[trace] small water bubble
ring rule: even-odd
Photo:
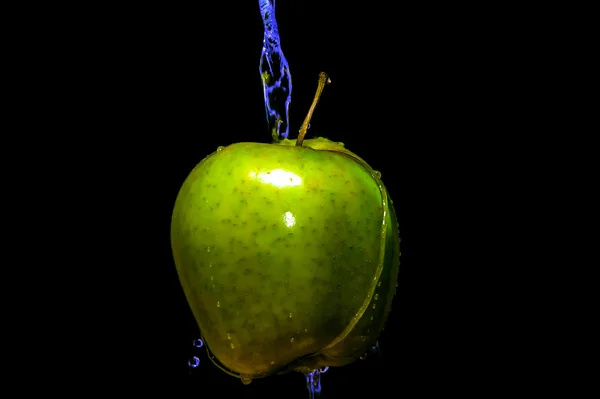
[[[193,341],[193,346],[195,346],[197,348],[201,348],[203,345],[203,341],[201,339],[197,339]]]
[[[220,301],[217,301],[217,307],[220,307]]]
[[[206,249],[207,252],[211,252],[211,248],[209,245]]]
[[[382,283],[380,280],[377,285],[379,287],[380,287]]]
[[[252,381],[252,377],[246,374],[241,374],[240,378],[243,384],[246,385],[250,384]]]
[[[230,340],[231,340],[231,334],[229,333],[225,334],[227,335],[227,339]]]
[[[294,340],[293,336],[290,340],[290,343],[294,343],[295,338]]]
[[[193,356],[189,361],[188,359],[188,366],[192,368],[195,368],[199,366],[200,362],[199,358],[197,356]]]
[[[372,308],[375,309],[376,308],[376,304],[373,304]]]
[[[212,268],[213,266],[212,262],[209,263],[209,268]]]
[[[235,349],[235,346],[233,342],[231,342],[230,345],[231,349]]]
[[[222,146],[218,146],[217,151],[218,152],[220,152],[226,147]]]
[[[374,173],[374,174],[377,178],[381,178],[381,174],[380,172],[375,170]]]
[[[289,313],[289,318],[292,318],[292,313]]]
[[[213,281],[214,280],[214,276],[211,275],[210,280]]]
[[[375,300],[378,300],[379,294],[376,293],[374,297]]]
[[[305,328],[304,331],[306,334],[308,331],[308,329]]]

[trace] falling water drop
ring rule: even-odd
[[[203,341],[201,339],[197,339],[193,341],[193,345],[197,348],[201,348],[203,345]]]
[[[246,385],[250,384],[252,381],[252,377],[249,375],[245,374],[241,374],[240,378],[243,384]]]
[[[200,361],[198,357],[197,356],[193,356],[189,361],[188,359],[188,366],[191,368],[195,368],[199,366]]]
[[[279,33],[275,13],[275,0],[259,0],[259,6],[264,25],[264,37],[259,69],[262,81],[267,121],[274,141],[278,142],[281,138],[287,138],[289,133],[289,106],[291,102],[292,84],[289,66],[281,48]]]
[[[369,350],[369,354],[372,356],[378,357],[382,354],[381,350],[379,346],[379,342],[377,340],[375,344]]]

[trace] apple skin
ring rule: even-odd
[[[200,162],[191,172],[180,189],[173,211],[171,229],[172,252],[182,287],[208,348],[227,370],[254,378],[294,370],[304,372],[327,366],[342,366],[358,359],[376,340],[385,323],[396,289],[399,264],[399,234],[392,202],[378,175],[361,159],[338,143],[320,138],[303,141],[303,147],[294,146],[296,140],[286,140],[276,144],[238,143],[223,147]]]

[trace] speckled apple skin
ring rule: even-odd
[[[182,287],[206,344],[221,364],[233,372],[255,377],[261,377],[289,368],[300,370],[347,364],[357,359],[377,338],[385,322],[397,284],[399,248],[398,230],[393,206],[381,181],[368,166],[344,154],[306,147],[253,143],[236,143],[213,153],[196,166],[184,182],[177,197],[172,218],[171,237],[173,255]]]

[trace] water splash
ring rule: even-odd
[[[259,6],[264,25],[264,37],[259,69],[262,81],[267,120],[274,142],[278,142],[282,138],[287,138],[289,133],[289,107],[291,100],[292,87],[291,76],[288,63],[281,49],[278,27],[275,17],[275,0],[259,0]]]
[[[321,374],[325,373],[330,367],[326,367],[322,369],[316,369],[309,373],[305,373],[305,377],[309,394],[309,399],[314,399],[320,397],[321,387]]]

